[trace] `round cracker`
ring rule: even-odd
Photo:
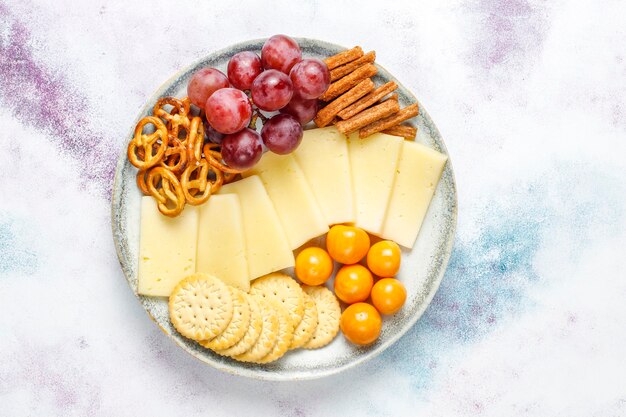
[[[327,288],[323,286],[303,286],[302,289],[307,294],[315,301],[318,314],[318,324],[313,335],[309,341],[301,347],[308,349],[314,349],[322,347],[326,345],[332,341],[338,332],[341,313],[340,305],[335,295]]]
[[[304,306],[305,306],[303,318],[294,331],[294,336],[291,344],[290,349],[295,349],[301,347],[309,341],[313,335],[318,324],[318,314],[315,301],[307,294],[303,291],[304,301]]]
[[[198,273],[184,278],[173,290],[169,298],[169,308],[170,320],[178,332],[186,337],[197,341],[211,339],[222,333],[231,321],[233,314],[233,304],[231,294],[227,286],[220,280],[210,275]]]
[[[294,326],[298,325],[302,319],[304,311],[304,300],[300,286],[291,276],[281,273],[272,273],[255,280],[252,284],[250,290],[251,294],[260,296],[269,299],[274,299],[283,305],[288,312]]]
[[[255,362],[260,363],[268,363],[276,360],[283,356],[287,351],[292,343],[294,333],[294,327],[290,318],[288,311],[275,301],[273,301],[272,304],[279,321],[278,336],[275,344],[270,352],[266,356]]]
[[[255,298],[245,293],[245,295],[249,305],[250,313],[250,322],[245,334],[240,341],[227,349],[221,350],[216,350],[215,352],[221,355],[228,356],[235,356],[243,353],[250,349],[256,342],[260,336],[263,325],[263,317],[258,303]]]
[[[257,297],[256,301],[259,303],[263,320],[261,333],[257,341],[250,349],[239,355],[233,356],[234,359],[241,361],[251,362],[259,360],[268,354],[273,348],[276,342],[278,335],[279,324],[277,315],[274,311],[273,306],[267,301],[261,297]]]
[[[212,339],[199,342],[203,347],[213,350],[217,350],[226,349],[232,346],[241,340],[248,328],[250,323],[250,308],[245,294],[240,290],[233,287],[229,287],[233,301],[234,310],[232,319],[224,331],[219,335]]]

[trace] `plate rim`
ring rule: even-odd
[[[450,230],[444,254],[437,275],[433,281],[431,289],[424,299],[418,311],[407,320],[400,331],[393,334],[386,340],[366,355],[356,356],[354,360],[339,366],[322,370],[315,370],[307,374],[294,375],[265,372],[261,372],[251,369],[226,365],[216,361],[207,361],[197,355],[169,333],[156,319],[144,305],[140,296],[131,284],[129,277],[130,272],[123,262],[122,244],[116,236],[120,233],[119,224],[116,220],[117,214],[115,209],[119,204],[123,191],[121,175],[127,160],[126,156],[127,142],[123,142],[120,151],[120,155],[116,164],[111,195],[111,222],[112,236],[118,260],[126,282],[137,300],[145,312],[161,331],[180,348],[192,357],[206,365],[235,376],[267,381],[294,381],[319,379],[340,373],[358,366],[378,356],[405,335],[417,323],[431,303],[440,286],[448,266],[456,238],[456,232],[458,220],[458,193],[455,175],[450,156],[443,138],[438,128],[422,104],[412,92],[405,88],[412,98],[419,103],[420,115],[428,119],[440,140],[441,149],[448,158],[446,167],[449,171],[453,193]],[[163,82],[159,86],[147,99],[154,97],[167,88],[176,79],[202,62],[210,55],[219,56],[235,48],[240,48],[256,44],[268,38],[257,38],[241,42],[236,42],[218,50],[207,53],[175,72]],[[350,49],[341,45],[313,38],[293,37],[299,43],[304,42],[321,46],[328,49]],[[149,103],[145,100],[126,137],[131,137],[138,122],[142,117],[142,111]],[[374,64],[391,75],[381,64]]]

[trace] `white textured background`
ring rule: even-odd
[[[0,331],[0,416],[237,416],[262,415],[305,416],[354,415],[501,416],[626,416],[626,163],[626,2],[619,0],[475,0],[375,2],[209,1],[60,1],[0,0]],[[209,52],[242,40],[269,36],[278,32],[376,50],[379,61],[418,96],[442,131],[453,162],[459,189],[459,225],[455,250],[440,292],[416,327],[379,358],[339,376],[303,383],[267,383],[233,377],[203,366],[174,345],[153,324],[129,290],[117,262],[110,231],[109,195],[115,161],[131,124],[144,100],[175,71]]]

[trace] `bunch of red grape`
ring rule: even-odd
[[[235,169],[246,170],[258,162],[263,152],[263,143],[270,151],[280,154],[287,154],[296,149],[303,137],[303,126],[314,118],[318,109],[317,98],[325,92],[330,83],[330,73],[325,63],[317,59],[302,59],[301,50],[296,41],[285,35],[274,35],[265,42],[261,51],[261,57],[250,51],[239,52],[229,60],[226,75],[215,68],[203,68],[193,75],[188,86],[188,95],[192,103],[205,111],[207,126],[206,133],[209,140],[221,144],[221,152],[225,163]],[[260,134],[250,124],[254,113],[265,121]],[[278,112],[268,118],[259,111]]]

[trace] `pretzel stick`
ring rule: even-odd
[[[388,100],[387,101],[372,107],[347,120],[341,121],[336,123],[336,127],[344,134],[348,134],[394,113],[398,112],[399,108],[398,101]]]
[[[349,62],[353,61],[363,56],[363,52],[360,46],[353,47],[355,48],[347,50],[335,55],[325,59],[324,61],[330,70],[331,70]]]
[[[405,139],[411,140],[415,139],[417,132],[417,128],[411,126],[405,125],[397,125],[386,129],[381,132],[383,133],[395,136],[403,137]]]
[[[374,104],[382,98],[397,88],[397,84],[395,82],[391,81],[377,88],[373,91],[356,102],[339,112],[338,115],[341,119],[346,120],[350,118]]]
[[[374,63],[376,55],[374,50],[353,61],[341,66],[334,69],[330,71],[330,81],[333,82],[343,77],[359,67],[368,63]]]
[[[371,77],[377,73],[377,68],[372,64],[367,64],[360,67],[341,79],[331,84],[325,93],[319,98],[324,101],[330,101],[351,88],[363,79]]]
[[[410,118],[418,115],[419,111],[418,104],[416,103],[404,108],[392,115],[376,121],[359,130],[359,137],[364,138],[373,134],[394,126]],[[386,100],[383,104],[388,102]]]
[[[316,114],[314,121],[316,125],[321,128],[329,124],[339,111],[348,106],[374,89],[374,84],[369,77],[367,78],[330,103]]]
[[[382,102],[388,100],[393,100],[398,101],[398,94],[396,93],[391,94],[386,100],[380,100],[380,102]]]

